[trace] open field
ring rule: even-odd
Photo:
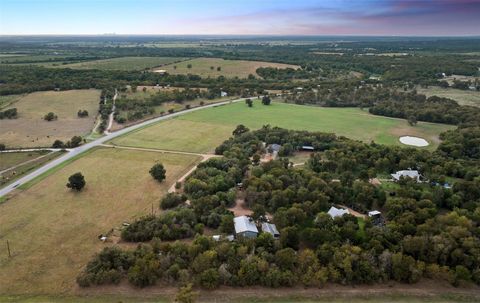
[[[433,96],[443,97],[452,99],[456,101],[461,105],[467,105],[480,107],[480,91],[466,90],[462,90],[450,88],[446,88],[434,87],[432,86],[428,88],[417,88],[417,93],[424,94],[428,97]]]
[[[228,125],[221,125],[205,122],[200,122],[192,121],[176,118],[148,127],[113,140],[112,143],[116,145],[172,150],[202,153],[211,152],[227,138],[231,135],[233,128]]]
[[[25,162],[39,157],[48,153],[50,152],[48,151],[32,151],[30,152],[16,152],[0,153],[0,171],[4,170],[11,167]]]
[[[163,65],[178,62],[186,59],[185,58],[173,57],[120,57],[118,58],[106,59],[100,60],[88,61],[84,62],[62,65],[58,66],[62,68],[83,69],[89,69],[112,70],[143,70]]]
[[[27,173],[37,168],[63,154],[62,152],[36,151],[34,152],[18,152],[0,153],[0,188],[4,185],[8,184],[18,179]]]
[[[98,110],[100,91],[91,89],[93,90],[75,90],[55,92],[56,91],[37,92],[26,95],[20,98],[8,107],[16,107],[18,111],[18,119],[6,119],[0,120],[0,141],[10,148],[15,147],[28,147],[51,146],[55,139],[66,141],[75,135],[84,135],[90,132],[93,127]],[[48,122],[43,119],[43,116],[49,112],[53,112],[58,116],[57,120]],[[89,112],[89,116],[84,118],[78,118],[77,113],[79,109],[84,109]]]
[[[213,77],[215,78],[219,76],[246,78],[251,74],[256,75],[256,71],[259,67],[294,68],[299,68],[299,66],[279,63],[255,61],[235,60],[227,60],[216,58],[198,58],[190,60],[184,61],[176,64],[172,64],[164,66],[160,69],[165,70],[171,74],[194,74],[203,77]],[[191,64],[191,68],[187,68],[189,64]],[[216,69],[220,67],[220,72]]]
[[[382,144],[401,145],[398,140],[399,136],[410,135],[423,137],[431,144],[428,148],[435,148],[439,143],[438,134],[454,127],[448,125],[428,123],[419,123],[414,127],[409,126],[406,120],[375,116],[356,108],[331,108],[313,107],[279,103],[273,103],[269,106],[261,105],[260,101],[255,101],[253,107],[249,108],[242,102],[207,109],[184,115],[180,117],[145,128],[113,140],[113,144],[130,146],[198,152],[204,152],[211,151],[222,142],[229,137],[236,125],[243,124],[253,129],[257,129],[267,124],[291,129],[330,132],[366,142],[374,141]]]
[[[124,150],[108,148],[94,150],[35,184],[27,190],[19,192],[0,206],[0,221],[2,225],[0,232],[0,240],[9,240],[13,257],[8,259],[5,249],[0,251],[0,293],[19,294],[58,294],[71,291],[76,287],[75,278],[94,253],[106,246],[98,240],[97,236],[121,225],[123,221],[128,221],[151,212],[152,205],[157,212],[159,199],[178,178],[199,161],[199,157],[187,155],[166,154],[155,152]],[[68,176],[79,171],[84,174],[87,184],[83,192],[77,193],[68,190],[65,185]],[[159,185],[147,172],[156,161],[163,163],[167,171],[167,180]]]

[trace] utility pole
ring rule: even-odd
[[[9,258],[11,257],[11,253],[10,249],[9,242],[10,241],[6,240],[8,254]]]

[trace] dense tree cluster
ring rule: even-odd
[[[78,279],[80,285],[115,283],[126,277],[134,285],[144,287],[160,281],[184,285],[191,283],[210,290],[221,285],[239,286],[260,285],[270,287],[302,285],[309,287],[319,287],[328,282],[347,284],[372,283],[393,280],[412,284],[424,278],[448,281],[455,285],[465,281],[480,283],[480,239],[478,233],[480,218],[480,174],[478,159],[460,152],[430,151],[362,143],[330,134],[293,131],[267,126],[252,132],[239,127],[235,135],[215,150],[224,158],[213,158],[201,164],[187,180],[184,187],[184,196],[170,193],[161,202],[168,210],[159,216],[150,216],[137,221],[123,230],[122,237],[128,241],[152,241],[141,245],[134,251],[123,251],[113,248],[106,249],[92,260]],[[226,209],[235,199],[235,186],[242,181],[247,204],[254,210],[253,218],[260,218],[269,212],[280,231],[280,240],[275,240],[269,233],[262,233],[255,239],[238,239],[233,242],[217,241],[202,235],[204,225],[217,229],[219,233],[230,234],[233,230],[233,215]],[[304,145],[314,146],[315,150],[305,168],[293,168],[286,157],[259,165],[252,165],[252,157],[266,152],[265,144],[272,144],[290,145],[293,151]],[[427,182],[418,183],[410,179],[404,179],[386,188],[374,186],[368,182],[369,178],[407,168],[418,168]],[[368,218],[364,220],[348,215],[333,219],[325,212],[332,205],[345,205],[362,212],[381,208],[386,223],[378,226]],[[164,241],[195,236],[192,244]],[[441,186],[447,178],[456,177],[452,188]],[[455,141],[458,150],[464,150],[469,141]],[[446,133],[444,144],[453,145]],[[185,199],[191,200],[189,206],[184,203]]]

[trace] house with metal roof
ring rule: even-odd
[[[350,214],[349,213],[348,209],[343,209],[332,206],[327,213],[333,218],[333,219],[337,217],[341,217],[346,214]]]
[[[418,171],[416,170],[400,170],[402,171],[398,171],[394,174],[391,174],[392,178],[396,181],[399,181],[401,177],[407,177],[416,180],[418,183],[420,180],[420,175]]]
[[[268,233],[272,235],[275,238],[279,238],[280,236],[280,234],[277,229],[275,224],[265,222],[261,224],[262,230],[262,232]]]
[[[251,217],[245,216],[234,217],[234,225],[236,237],[256,238],[258,234],[258,230],[254,221]]]

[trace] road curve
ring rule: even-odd
[[[50,162],[1,189],[0,190],[0,197],[4,196],[11,192],[16,188],[30,181],[51,169],[85,152],[110,140],[117,137],[155,123],[196,111],[204,109],[228,104],[243,101],[247,98],[240,98],[238,99],[220,102],[184,110],[163,116],[157,117],[122,129],[108,134],[105,136],[80,146],[72,149],[66,154]]]

